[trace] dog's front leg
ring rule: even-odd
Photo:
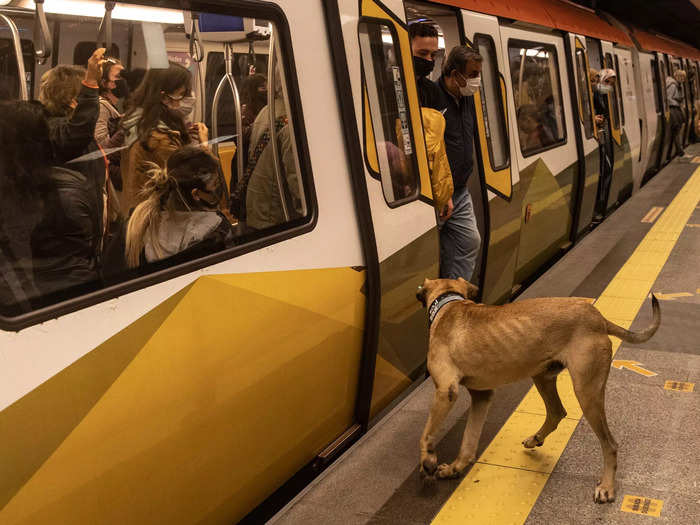
[[[484,424],[493,395],[493,390],[475,390],[469,389],[471,397],[471,405],[469,412],[468,419],[458,457],[450,464],[443,464],[438,467],[437,478],[450,478],[460,476],[464,470],[475,461],[477,448]]]
[[[437,457],[435,451],[435,436],[445,418],[452,407],[458,396],[458,381],[455,379],[443,386],[442,382],[440,383],[434,378],[436,385],[436,389],[426,425],[420,441],[420,470],[421,474],[432,477],[435,473],[437,469]]]

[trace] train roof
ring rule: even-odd
[[[626,32],[612,25],[598,15],[594,10],[563,0],[433,0],[439,3],[469,10],[530,23],[597,38],[630,47],[635,47],[635,43]],[[685,58],[700,59],[700,50],[689,45],[666,37],[635,29],[633,34],[641,49],[649,51],[659,51]]]

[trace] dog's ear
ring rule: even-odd
[[[430,281],[426,278],[423,283],[423,284],[419,286],[416,295],[417,300],[422,303],[423,307],[426,307],[426,299],[429,285]]]
[[[462,284],[465,290],[464,294],[466,298],[472,300],[477,300],[479,292],[479,288],[461,277],[456,280]]]

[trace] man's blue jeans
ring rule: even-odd
[[[440,235],[440,277],[454,279],[461,277],[468,281],[472,278],[481,243],[481,239],[475,215],[471,197],[467,188],[463,187],[456,190],[453,196],[454,209],[452,215],[446,222],[438,224]]]

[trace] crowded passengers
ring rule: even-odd
[[[96,49],[85,66],[57,65],[40,78],[39,100],[26,101],[8,100],[0,102],[0,241],[0,309],[19,308],[21,312],[103,287],[131,273],[149,271],[149,265],[162,261],[185,260],[231,247],[241,235],[277,225],[287,220],[279,211],[281,204],[274,169],[285,170],[285,188],[293,217],[301,212],[291,134],[279,80],[275,90],[276,135],[280,163],[273,163],[265,76],[257,73],[242,79],[244,131],[239,151],[245,156],[244,173],[229,185],[205,124],[192,119],[196,102],[191,71],[172,61],[167,68],[129,72],[118,59],[105,56],[105,49]],[[236,206],[231,206],[229,193],[237,195]]]

